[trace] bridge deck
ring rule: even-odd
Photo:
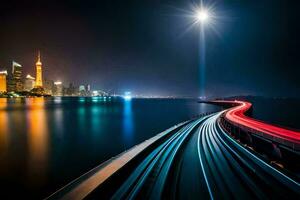
[[[248,102],[242,101],[226,101],[223,100],[219,101],[212,101],[212,103],[223,104],[229,104],[235,107],[228,109],[225,115],[225,120],[230,123],[237,127],[245,130],[250,133],[255,134],[273,142],[276,142],[280,144],[288,147],[297,151],[300,151],[300,132],[290,130],[269,124],[249,117],[244,114],[251,108],[252,104]]]

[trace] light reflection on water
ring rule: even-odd
[[[85,131],[86,123],[86,111],[85,107],[83,107],[81,106],[78,110],[77,117],[78,115],[78,123],[80,132],[84,132]],[[82,102],[82,100],[79,101]]]
[[[60,187],[111,157],[149,138],[173,125],[202,112],[213,111],[215,107],[200,106],[196,101],[188,100],[136,100],[126,101],[122,99],[97,97],[89,98],[70,98],[60,97],[56,98],[0,99],[0,188],[8,192],[12,185],[17,185],[15,194],[22,194],[27,197],[42,199]]]
[[[47,166],[48,158],[47,153],[48,155],[48,125],[47,118],[44,107],[45,106],[45,102],[44,98],[30,98],[25,100],[27,105],[28,105],[28,109],[26,110],[27,128],[29,157],[28,160],[29,177],[37,177],[36,180],[41,181],[45,178],[45,174]]]
[[[101,107],[97,106],[93,106],[91,109],[91,113],[92,117],[91,118],[91,122],[92,132],[95,133],[99,132],[101,130],[100,127],[101,126],[100,123],[101,111]],[[93,102],[95,102],[94,99]],[[95,101],[98,102],[98,101],[99,100]]]
[[[132,143],[133,136],[134,130],[133,131],[134,126],[132,106],[132,101],[129,99],[124,101],[123,116],[124,114],[123,121],[123,138],[126,143],[126,147]]]
[[[6,111],[5,110],[7,106],[7,99],[5,98],[0,98],[0,154],[5,154],[6,150],[7,150],[8,142],[9,125],[8,122],[8,115]]]

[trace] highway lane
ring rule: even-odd
[[[184,127],[176,133],[147,156],[138,166],[134,171],[113,196],[112,199],[131,199],[142,198],[155,199],[160,198],[163,194],[164,188],[168,187],[166,183],[168,175],[176,154],[178,153],[180,148],[182,147],[183,143],[192,131],[198,125],[208,117],[205,117],[190,123]]]
[[[300,187],[299,183],[281,172],[277,169],[264,161],[257,155],[244,147],[225,133],[218,122],[218,119],[223,112],[219,112],[191,122],[186,125],[147,155],[136,167],[121,186],[117,187],[112,199],[292,199],[300,197]]]
[[[296,131],[290,130],[269,124],[252,118],[245,115],[246,112],[251,108],[252,104],[248,102],[244,101],[213,101],[216,102],[227,104],[236,104],[236,106],[228,110],[225,114],[226,119],[236,124],[244,126],[260,132],[264,133],[273,137],[282,139],[284,141],[289,141],[296,144],[300,144],[300,132]]]
[[[206,176],[206,184],[212,199],[218,199],[222,198],[231,199],[251,199],[255,198],[264,199],[268,198],[283,199],[299,197],[300,193],[300,187],[299,183],[285,175],[281,172],[262,160],[252,152],[241,145],[225,133],[220,126],[218,122],[218,117],[222,114],[219,113],[206,120],[201,126],[198,133],[198,153],[200,162],[202,167],[202,171]]]
[[[165,188],[165,192],[163,197],[166,199],[195,199],[195,197],[200,197],[203,199],[209,199],[210,195],[205,182],[205,177],[202,172],[200,163],[198,157],[198,151],[197,147],[198,143],[197,137],[198,138],[197,130],[195,130],[191,137],[187,142],[185,147],[182,149],[182,153],[177,155],[177,157],[174,161],[173,165],[173,169],[169,173],[168,187]]]

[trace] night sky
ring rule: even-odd
[[[118,0],[78,1],[74,0],[66,1],[28,1],[7,1],[1,2],[0,23],[0,68],[10,68],[12,59],[23,65],[25,73],[30,73],[34,76],[34,66],[38,49],[41,50],[45,78],[56,80],[62,80],[66,86],[70,82],[77,84],[91,84],[92,89],[102,89],[119,93],[131,90],[133,94],[195,96],[199,96],[199,62],[199,27],[195,27],[186,32],[192,22],[186,15],[197,1],[177,0]],[[250,95],[279,96],[284,97],[289,96],[300,97],[300,52],[299,48],[300,22],[300,2],[296,1],[274,0],[216,0],[214,6],[215,15],[219,16],[215,29],[206,29],[206,95],[211,96]]]

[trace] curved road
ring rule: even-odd
[[[255,198],[264,199],[291,199],[296,197],[300,198],[300,184],[263,160],[252,152],[241,145],[225,133],[223,129],[219,126],[218,118],[224,111],[204,117],[194,121],[190,122],[148,154],[136,167],[123,184],[113,194],[112,199],[216,199],[251,199]]]
[[[269,135],[278,139],[280,138],[281,139],[296,144],[300,144],[300,132],[298,131],[290,130],[276,126],[257,120],[245,115],[245,114],[252,106],[252,104],[248,102],[244,101],[226,101],[222,100],[224,101],[212,101],[214,102],[226,104],[235,104],[236,106],[230,109],[226,112],[225,117],[226,118],[230,121],[236,124],[244,126],[252,129]]]

